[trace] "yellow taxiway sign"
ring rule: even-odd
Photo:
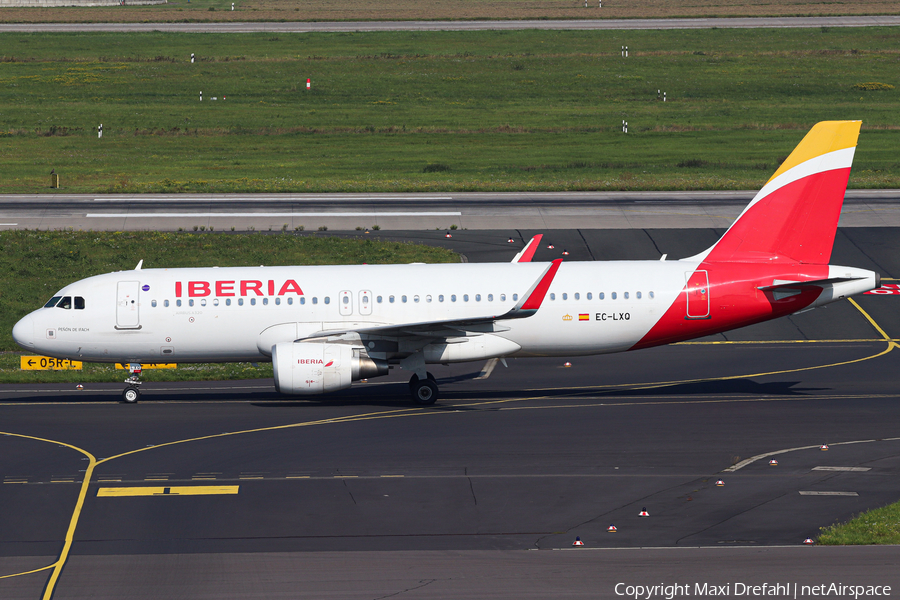
[[[82,370],[84,364],[80,361],[73,361],[66,359],[58,359],[50,357],[40,356],[20,356],[20,368],[23,370]]]

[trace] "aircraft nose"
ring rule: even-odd
[[[35,346],[34,335],[34,321],[32,315],[27,315],[17,322],[13,328],[12,335],[15,342],[22,347],[29,350],[33,350]]]

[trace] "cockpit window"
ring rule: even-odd
[[[85,301],[83,297],[75,297],[74,300],[74,308],[77,310],[81,310],[85,308]]]
[[[58,303],[61,298],[61,296],[54,296],[46,303],[44,307],[48,308],[50,307],[54,307]]]
[[[68,309],[72,309],[72,301],[71,297],[67,296],[62,298],[62,300],[57,304],[56,308]]]

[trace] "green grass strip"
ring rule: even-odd
[[[900,544],[900,502],[863,513],[846,523],[824,527],[816,543],[824,545],[891,545]]]
[[[860,188],[900,187],[896,116],[900,90],[900,63],[896,28],[638,31],[397,32],[289,34],[4,34],[0,47],[0,192],[46,192],[52,168],[66,192],[303,192],[706,189],[755,189],[762,185],[815,122],[831,119],[862,119],[864,124],[849,186]],[[101,122],[105,130],[101,140],[95,130]]]

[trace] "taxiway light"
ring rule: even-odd
[[[550,244],[546,247],[549,249],[553,249],[556,247],[552,244]]]
[[[584,546],[584,544],[582,540],[581,542],[580,536],[576,536],[576,540],[574,541],[573,546],[577,547],[580,546]]]
[[[445,238],[452,238],[452,236],[448,231],[445,235]]]
[[[829,448],[827,444],[824,444],[820,446],[820,450],[823,451],[827,451]]]
[[[617,529],[615,525],[613,524],[609,524],[611,525],[607,528],[607,532],[612,533],[618,532],[617,531]]]
[[[816,543],[810,538],[806,538],[803,543],[803,544],[808,545],[813,545]]]
[[[778,465],[778,461],[775,459],[771,459],[768,464],[772,466],[776,466]]]
[[[514,243],[515,240],[511,237],[508,238],[508,243]]]
[[[563,250],[562,255],[564,255],[568,256],[569,254],[570,253],[566,250]]]
[[[566,368],[568,368],[572,366],[572,363],[568,361],[566,361],[563,366]]]
[[[76,389],[79,390],[83,390],[84,386],[82,384],[78,384],[77,386],[76,384]]]
[[[720,480],[717,480],[715,485],[719,487],[721,487],[725,485],[724,481],[722,479],[718,479]]]
[[[648,517],[650,516],[646,508],[647,507],[643,507],[639,514],[639,517]]]

